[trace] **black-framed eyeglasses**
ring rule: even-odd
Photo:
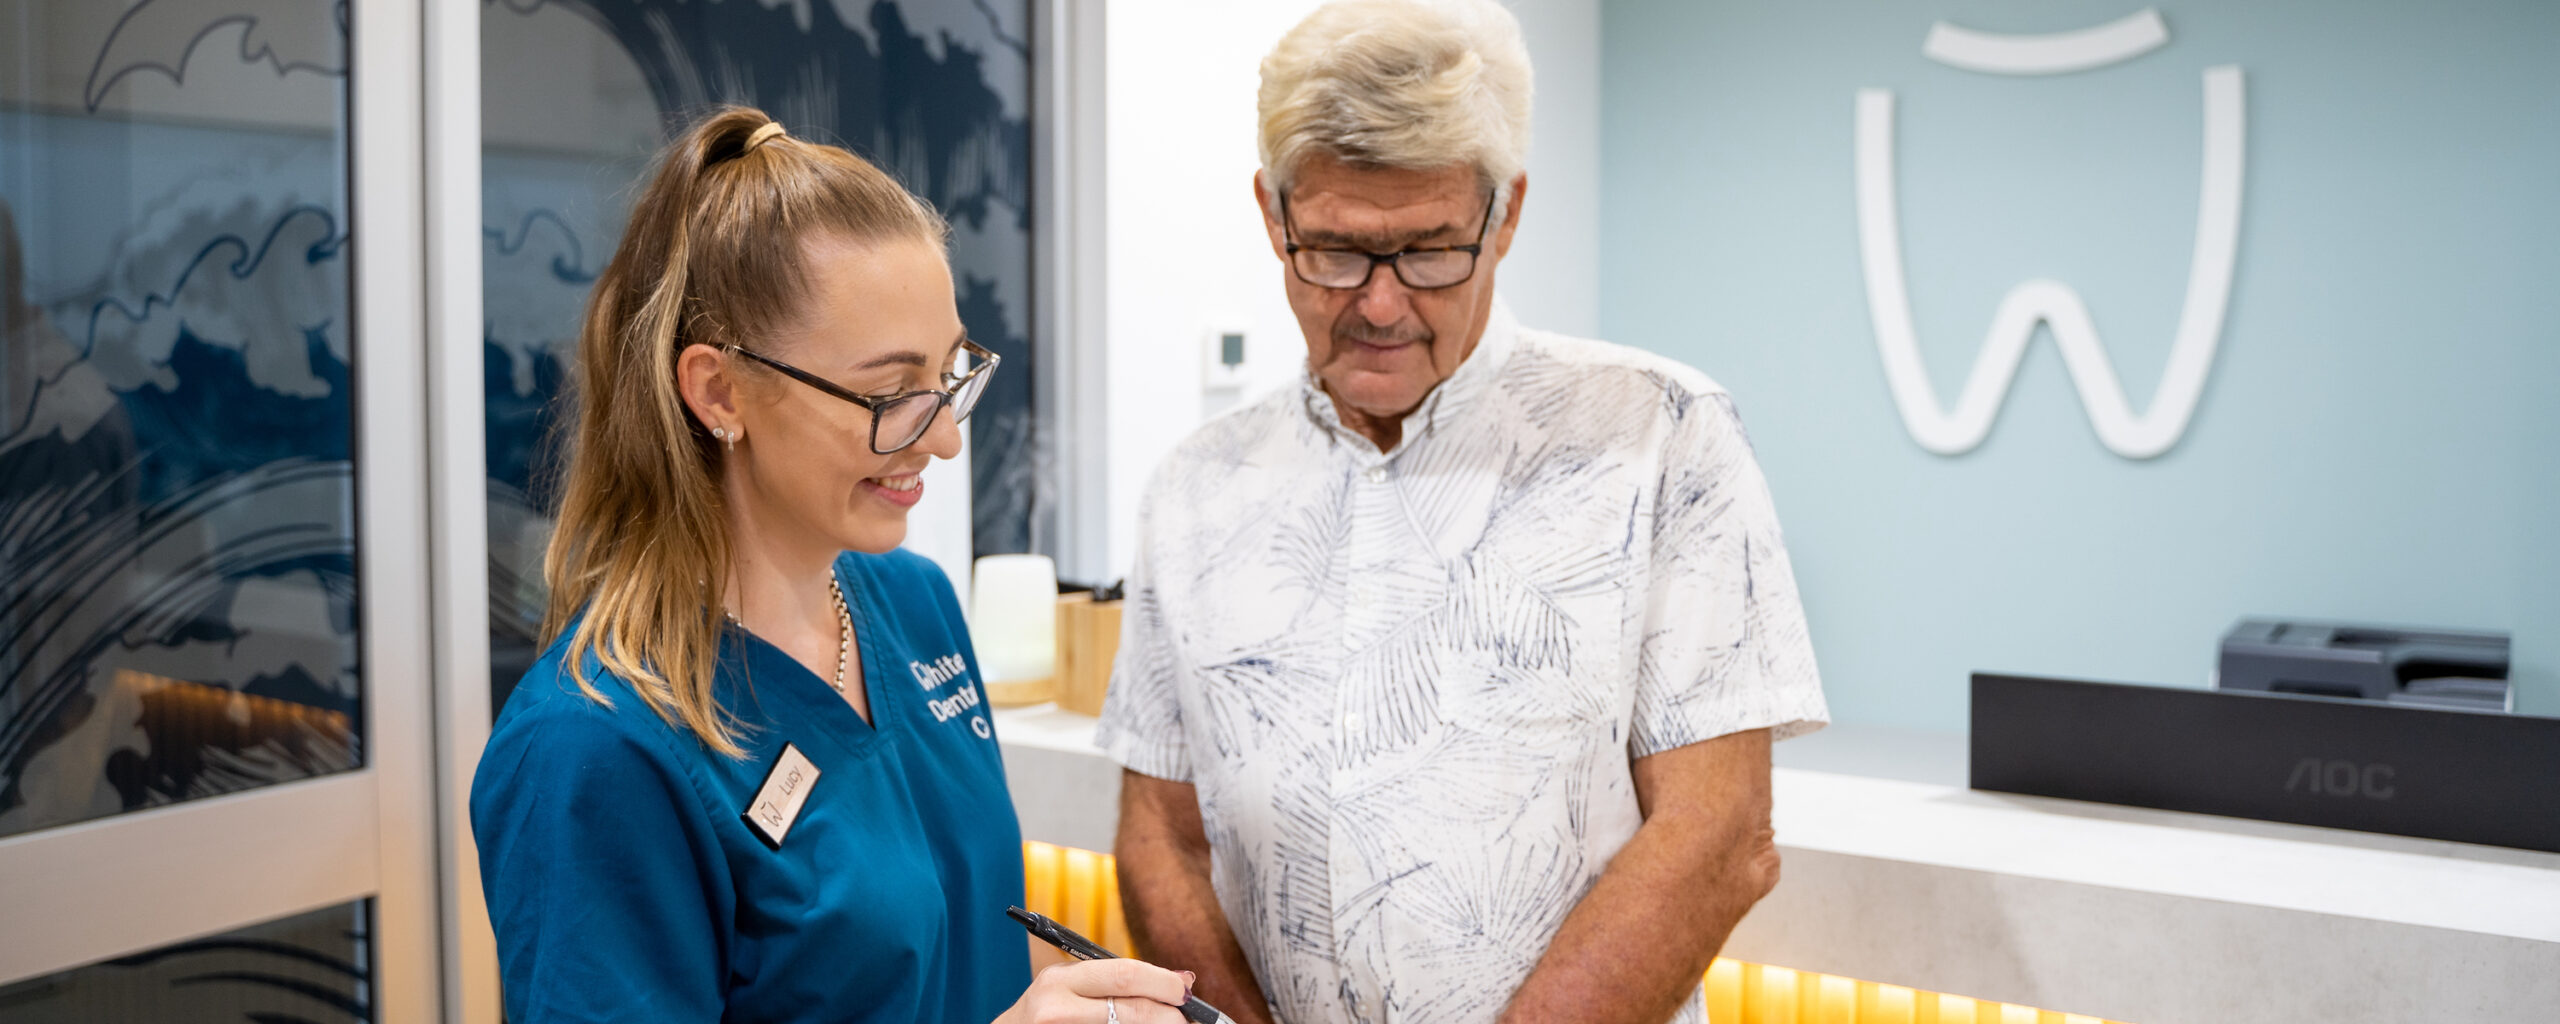
[[[1470,278],[1489,232],[1497,191],[1489,191],[1478,239],[1474,244],[1424,248],[1408,248],[1382,254],[1355,248],[1305,247],[1295,242],[1287,193],[1280,194],[1285,250],[1294,274],[1307,284],[1334,289],[1354,289],[1366,286],[1378,265],[1389,264],[1400,283],[1417,290],[1432,290],[1454,286]]]
[[[886,455],[903,450],[920,440],[946,405],[952,410],[954,423],[965,421],[983,394],[1001,357],[964,338],[960,345],[962,364],[941,375],[943,388],[917,390],[876,398],[853,393],[821,377],[759,353],[734,345],[724,346],[727,351],[747,357],[830,396],[863,407],[872,414],[870,445],[872,453]]]

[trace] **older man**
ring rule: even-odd
[[[1118,849],[1123,899],[1144,956],[1200,971],[1199,994],[1246,1022],[1698,1021],[1701,974],[1732,927],[1778,876],[1769,818],[1769,742],[1826,720],[1801,610],[1768,492],[1726,393],[1697,370],[1632,349],[1521,328],[1495,296],[1495,277],[1522,215],[1532,76],[1515,20],[1491,1],[1350,0],[1320,9],[1288,34],[1261,66],[1259,203],[1309,352],[1305,384],[1207,424],[1168,457],[1144,501],[1129,623],[1100,737],[1125,771]]]

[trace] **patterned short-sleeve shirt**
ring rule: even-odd
[[[1726,393],[1697,370],[1634,349],[1521,329],[1499,303],[1476,351],[1405,420],[1401,443],[1385,453],[1344,426],[1313,380],[1208,423],[1160,466],[1144,501],[1123,642],[1098,738],[1130,770],[1196,785],[1221,905],[1279,1018],[1292,1024],[1491,1022],[1529,973],[1568,914],[1642,822],[1630,776],[1633,759],[1746,729],[1804,733],[1828,720],[1800,603],[1767,488]],[[1676,1020],[1704,1018],[1695,994]]]

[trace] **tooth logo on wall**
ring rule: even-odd
[[[1949,456],[1968,452],[1983,442],[2040,322],[2049,325],[2094,430],[2107,449],[2130,460],[2162,455],[2180,440],[2198,403],[2221,333],[2233,277],[2243,183],[2243,77],[2237,65],[2204,69],[2202,177],[2197,226],[2186,291],[2164,377],[2147,412],[2135,414],[2083,300],[2069,285],[2041,278],[2019,283],[2002,298],[1965,386],[1951,411],[1941,406],[1919,354],[1902,258],[1894,161],[1894,96],[1888,89],[1864,88],[1857,93],[1854,143],[1858,218],[1863,267],[1872,324],[1895,402],[1912,439],[1929,452]],[[2167,26],[2156,9],[2095,27],[2050,35],[1998,35],[1936,23],[1923,44],[1923,55],[1952,67],[1990,74],[2047,76],[2107,67],[2145,54],[2168,42]]]

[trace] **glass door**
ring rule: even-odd
[[[438,809],[432,742],[423,357],[420,8],[417,1],[0,0],[0,1016],[12,1020],[423,1020],[439,1015]]]

